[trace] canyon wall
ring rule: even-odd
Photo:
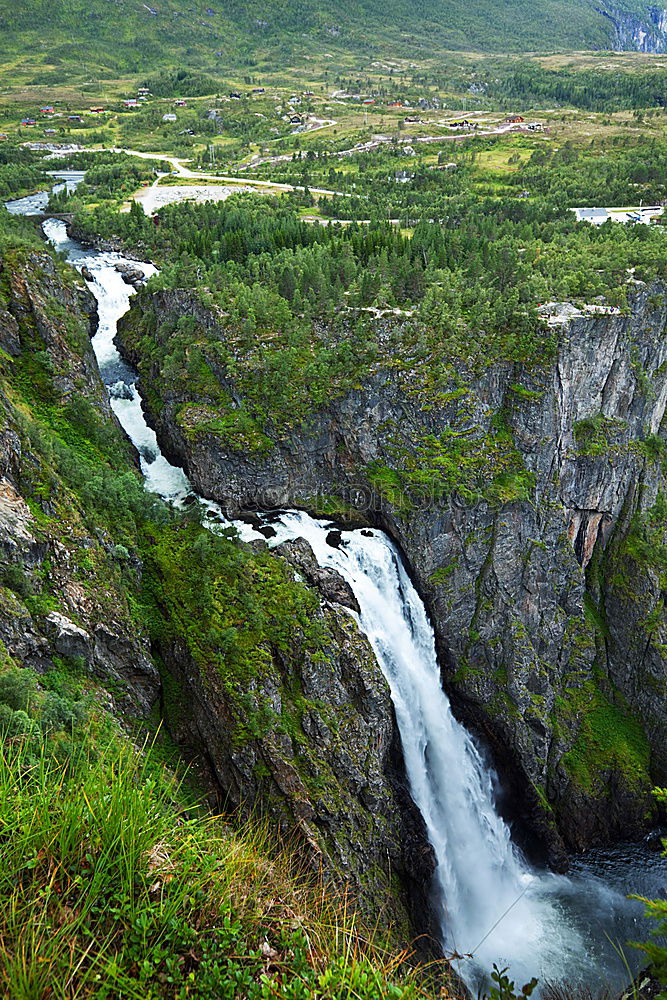
[[[613,48],[617,51],[636,51],[650,53],[663,53],[667,51],[667,10],[656,6],[647,6],[644,12],[626,10],[612,4],[594,8],[611,23],[613,34]]]
[[[303,417],[277,424],[267,398],[261,419],[256,406],[250,413],[262,435],[254,446],[240,417],[250,409],[239,374],[241,355],[223,364],[219,346],[233,352],[234,337],[221,317],[188,292],[167,291],[144,295],[123,326],[124,347],[139,367],[150,416],[166,454],[185,466],[197,491],[220,502],[230,515],[269,506],[298,506],[351,524],[370,523],[384,528],[401,547],[435,625],[445,684],[458,714],[488,745],[509,793],[508,804],[548,846],[557,864],[565,847],[577,849],[643,833],[653,819],[651,784],[667,779],[664,735],[667,711],[664,600],[665,545],[664,414],[667,397],[667,302],[663,288],[635,285],[627,314],[553,308],[544,342],[555,333],[557,343],[543,363],[437,366],[426,359],[413,363],[392,349],[407,333],[379,325],[378,339],[387,349],[354,389],[335,392]],[[170,352],[182,341],[177,317],[190,316],[189,348],[208,369],[205,387],[168,376]],[[320,328],[316,337],[335,336]]]
[[[46,690],[56,674],[82,687],[137,743],[153,739],[161,720],[189,764],[196,791],[230,816],[266,816],[269,827],[293,848],[296,869],[312,877],[314,872],[357,908],[401,949],[419,934],[418,949],[439,950],[429,899],[433,860],[421,818],[410,799],[388,687],[350,611],[351,593],[337,574],[320,572],[307,545],[285,544],[279,554],[240,552],[236,543],[212,537],[191,515],[179,516],[144,491],[133,451],[111,410],[90,343],[97,324],[95,301],[81,279],[44,252],[24,251],[0,257],[0,673],[15,666],[31,669]],[[226,609],[239,594],[246,602],[232,628],[221,629],[207,600],[209,586]],[[197,546],[213,545],[223,570],[206,580],[197,571]],[[287,599],[302,613],[302,621],[282,621]],[[254,619],[266,620],[260,637],[253,631]]]

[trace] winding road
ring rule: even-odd
[[[173,173],[184,179],[193,180],[205,180],[213,183],[232,184],[238,184],[248,187],[258,187],[281,191],[301,191],[305,190],[304,186],[249,178],[248,176],[232,176],[202,171],[194,171],[185,166],[186,160],[158,153],[148,153],[125,148],[111,147],[107,151],[135,156],[145,159],[160,160],[169,163],[172,167]],[[309,187],[308,189],[314,194],[329,196],[341,194],[343,192],[321,188]],[[158,183],[161,178],[157,178]]]

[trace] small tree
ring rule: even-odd
[[[650,941],[637,946],[645,952],[652,964],[652,971],[661,984],[665,987],[656,1000],[667,1000],[667,946],[654,941]],[[644,900],[647,904],[647,913],[658,921],[654,934],[661,937],[667,937],[667,898],[657,900]],[[663,807],[667,807],[667,788],[660,788],[655,790],[654,794]],[[665,854],[667,857],[667,841],[664,841]]]

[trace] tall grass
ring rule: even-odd
[[[337,901],[314,877],[294,876],[293,857],[275,852],[268,827],[256,822],[235,833],[217,817],[191,817],[179,810],[179,790],[173,779],[117,735],[94,747],[90,740],[59,762],[44,739],[39,748],[21,738],[6,740],[0,752],[0,994],[16,1000],[193,998],[271,1000],[412,998],[423,995],[412,973],[404,971],[406,956],[389,956],[362,941],[344,899]]]

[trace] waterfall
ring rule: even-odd
[[[320,565],[336,569],[350,585],[360,606],[359,624],[368,638],[391,690],[411,793],[423,817],[436,860],[436,897],[441,900],[444,952],[465,956],[455,966],[470,986],[490,971],[493,963],[508,967],[521,983],[542,971],[552,979],[561,979],[586,950],[580,935],[563,920],[551,891],[566,879],[532,873],[513,845],[508,827],[495,808],[491,774],[467,730],[454,717],[442,686],[433,630],[422,602],[392,542],[380,531],[357,530],[341,532],[342,545],[334,547],[326,542],[330,526],[301,512],[287,512],[271,522],[277,533],[271,544],[299,536],[308,540]]]
[[[544,980],[586,983],[597,989],[602,983],[619,992],[628,982],[626,965],[615,953],[615,943],[643,935],[637,924],[642,907],[628,902],[611,884],[627,885],[628,861],[606,867],[602,878],[593,863],[572,879],[532,870],[513,844],[510,830],[495,808],[492,774],[468,732],[454,717],[441,683],[433,630],[423,604],[393,544],[380,530],[342,531],[340,547],[326,542],[331,525],[295,511],[270,516],[276,534],[270,545],[301,536],[309,542],[320,565],[336,569],[352,587],[360,608],[359,625],[369,640],[391,690],[412,797],[421,811],[437,863],[434,896],[440,908],[443,949],[460,956],[454,966],[474,992],[484,982],[493,964],[509,968],[519,987],[534,974]],[[51,219],[43,224],[47,236],[75,267],[87,266],[92,271],[100,321],[93,347],[117,417],[139,453],[147,488],[177,506],[193,493],[186,475],[162,456],[154,433],[145,422],[134,370],[121,359],[113,342],[119,317],[127,310],[132,292],[113,267],[124,259],[118,254],[86,250],[68,238],[63,222]],[[653,892],[646,883],[647,858],[633,856],[636,892]],[[217,504],[200,498],[212,530],[226,522]],[[233,523],[243,540],[263,537],[242,521]],[[151,265],[141,265],[148,276],[156,271]]]

